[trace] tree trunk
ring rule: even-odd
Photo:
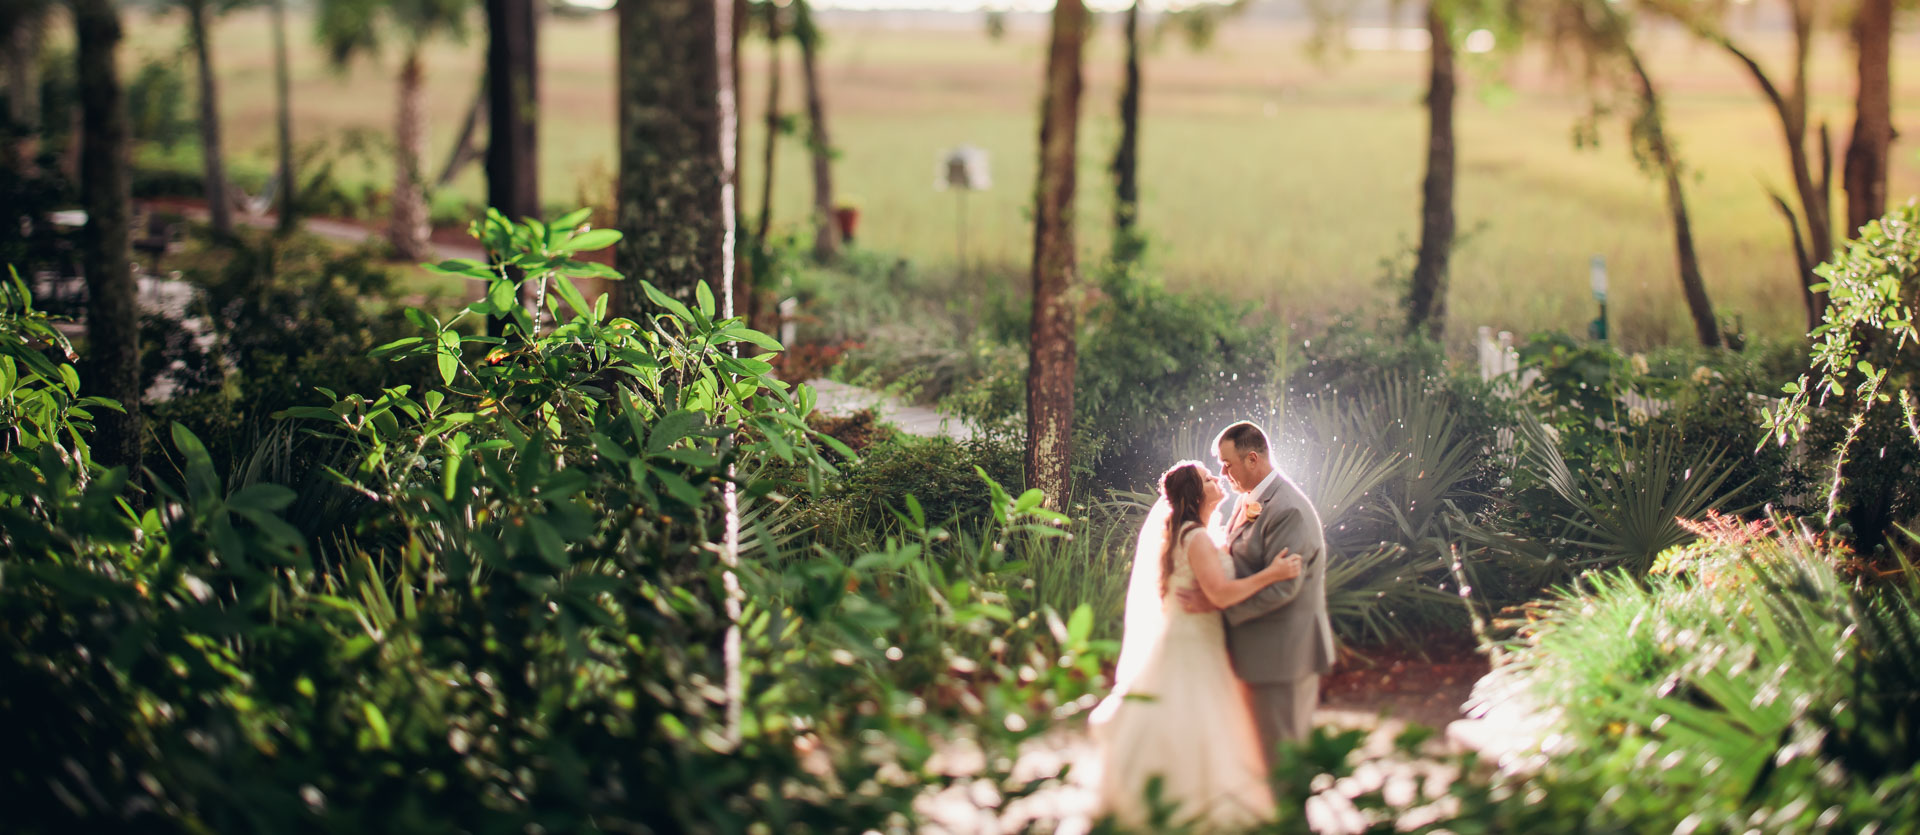
[[[1028,441],[1025,462],[1027,486],[1043,489],[1049,507],[1060,508],[1068,501],[1071,489],[1070,452],[1077,357],[1073,293],[1076,256],[1073,221],[1077,154],[1077,125],[1082,84],[1081,62],[1087,14],[1082,0],[1059,0],[1053,12],[1051,42],[1045,81],[1038,182],[1036,191],[1029,368],[1027,380]]]
[[[122,87],[117,75],[116,52],[123,33],[114,0],[71,0],[77,35],[77,69],[84,141],[81,152],[81,195],[89,219],[82,235],[82,266],[87,286],[88,386],[92,394],[116,400],[126,409],[125,415],[106,409],[96,409],[95,457],[104,465],[139,468],[143,435],[140,414],[140,357],[136,282],[133,274],[130,244],[130,202],[129,124]]]
[[[32,166],[38,149],[37,135],[40,125],[40,80],[39,67],[44,31],[44,19],[40,14],[30,13],[15,21],[5,59],[9,100],[9,118],[22,133],[18,145],[10,150],[16,159],[19,169],[24,171]]]
[[[492,53],[493,41],[490,34],[488,69],[481,74],[477,89],[456,136],[456,141],[440,174],[435,180],[436,188],[447,188],[472,162],[486,160],[485,164],[492,167],[488,150],[479,146],[475,139],[481,123],[486,121],[491,128],[492,123],[489,119],[490,100],[492,95],[489,80],[496,59]],[[494,6],[502,0],[488,0],[488,14],[491,33],[495,11]]]
[[[1858,63],[1858,83],[1856,99],[1856,120],[1845,161],[1843,177],[1848,202],[1847,229],[1850,236],[1886,211],[1889,152],[1894,135],[1891,108],[1891,84],[1890,71],[1894,0],[1862,0],[1853,27]]]
[[[755,303],[753,288],[755,278],[749,260],[738,257],[745,197],[740,178],[741,165],[746,152],[743,131],[738,128],[738,112],[741,95],[741,43],[749,11],[748,0],[733,0],[732,12],[729,18],[729,84],[734,110],[735,125],[731,132],[731,156],[726,165],[731,196],[732,222],[727,247],[732,263],[731,273],[733,313],[751,322]]]
[[[1724,49],[1746,69],[1771,105],[1781,125],[1788,152],[1790,168],[1804,216],[1806,234],[1803,242],[1797,221],[1794,232],[1801,282],[1808,305],[1808,321],[1817,323],[1823,315],[1826,302],[1825,294],[1805,289],[1821,281],[1811,270],[1832,252],[1831,222],[1824,183],[1815,183],[1806,149],[1807,109],[1806,92],[1809,53],[1811,48],[1813,14],[1809,0],[1791,0],[1795,38],[1795,88],[1784,95],[1758,62],[1723,32],[1708,28],[1663,4],[1654,8],[1692,28],[1697,34]]]
[[[1456,158],[1454,120],[1457,77],[1450,22],[1435,0],[1429,4],[1427,23],[1431,39],[1429,88],[1426,102],[1429,118],[1427,169],[1423,185],[1421,240],[1408,298],[1409,330],[1437,338],[1444,333],[1450,258],[1456,227],[1454,204]]]
[[[489,37],[485,79],[472,111],[485,111],[488,124],[488,137],[485,156],[489,206],[516,220],[540,217],[538,130],[539,107],[537,42],[538,22],[534,0],[486,0]],[[519,301],[538,322],[538,286],[522,286]],[[505,317],[489,317],[488,332],[496,336],[504,334]],[[511,275],[518,281],[525,276],[515,269]],[[468,131],[477,116],[470,111]]]
[[[1668,206],[1674,227],[1679,273],[1684,295],[1701,344],[1708,348],[1720,348],[1721,341],[1717,320],[1705,287],[1694,243],[1679,164],[1665,135],[1663,115],[1656,88],[1634,49],[1626,45],[1625,54],[1638,82],[1643,114],[1643,137],[1650,155],[1661,170],[1667,193]]]
[[[1140,1],[1136,0],[1129,6],[1123,27],[1125,50],[1122,93],[1119,102],[1121,132],[1111,168],[1114,179],[1115,195],[1113,252],[1116,260],[1131,261],[1138,251],[1135,227],[1138,213],[1137,154],[1141,85],[1141,71],[1139,55],[1139,25]]]
[[[770,237],[771,213],[777,142],[781,125],[781,111],[780,100],[782,76],[780,45],[782,34],[779,8],[769,3],[766,8],[769,57],[768,72],[768,86],[765,110],[765,138],[759,214],[756,235],[757,247],[764,250]]]
[[[809,124],[809,143],[813,167],[815,236],[813,255],[816,260],[827,261],[837,256],[841,242],[835,211],[831,164],[832,147],[826,122],[823,94],[817,68],[819,32],[812,18],[811,5],[805,0],[795,0],[797,18],[795,35],[801,46],[802,67]]]
[[[219,236],[231,236],[233,232],[232,202],[229,193],[224,165],[215,71],[211,63],[207,0],[189,0],[187,7],[191,40],[199,70],[199,110],[203,160],[204,183],[212,230]]]
[[[1799,220],[1792,206],[1785,197],[1769,188],[1769,196],[1787,223],[1797,264],[1807,265],[1812,263],[1804,238]],[[1824,318],[1824,305],[1821,300],[1812,290],[1812,284],[1804,280],[1804,272],[1801,289],[1807,316],[1807,331],[1811,331],[1820,325]]]
[[[731,0],[652,0],[645,3],[619,3],[619,229],[625,234],[616,251],[617,267],[629,280],[615,284],[615,315],[637,316],[649,308],[636,282],[645,280],[672,297],[691,300],[699,283],[706,282],[719,295],[726,292],[731,268],[726,247],[733,202],[727,188],[732,136],[723,136],[723,102],[731,108],[730,61],[722,54],[730,44],[721,28],[723,17],[731,15]]]
[[[291,87],[285,16],[285,0],[271,0],[275,76],[276,115],[278,144],[277,178],[279,185],[277,233],[285,235],[297,229],[297,195],[298,187],[293,159],[293,140],[291,106]]]
[[[1815,13],[1813,0],[1793,0],[1795,45],[1794,86],[1790,102],[1793,112],[1794,131],[1801,148],[1794,154],[1795,177],[1809,231],[1808,237],[1816,263],[1830,257],[1833,249],[1829,183],[1830,155],[1823,136],[1822,171],[1819,180],[1815,179],[1804,146],[1808,125],[1809,63],[1814,33]]]
[[[399,99],[395,133],[396,151],[394,188],[392,193],[389,239],[400,260],[421,261],[429,258],[429,217],[421,170],[426,142],[426,112],[424,98],[424,72],[418,46],[413,46],[405,57],[399,81]]]

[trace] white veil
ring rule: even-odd
[[[1121,694],[1128,689],[1161,639],[1165,626],[1161,597],[1161,559],[1166,546],[1167,527],[1171,512],[1170,504],[1162,496],[1154,505],[1142,525],[1137,539],[1125,606],[1122,647],[1117,662],[1114,691]]]

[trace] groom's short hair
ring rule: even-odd
[[[1216,440],[1216,448],[1221,441],[1231,441],[1237,451],[1243,454],[1250,452],[1258,452],[1265,456],[1270,454],[1268,438],[1262,429],[1250,421],[1241,420],[1231,425],[1222,431]]]

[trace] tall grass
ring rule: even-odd
[[[1302,30],[1247,22],[1230,25],[1204,52],[1162,47],[1148,58],[1141,226],[1172,283],[1182,289],[1208,285],[1307,325],[1344,308],[1385,309],[1397,289],[1381,282],[1381,262],[1415,240],[1421,153],[1418,55],[1363,52],[1321,65],[1304,53]],[[1529,54],[1495,83],[1477,78],[1460,108],[1460,211],[1463,222],[1486,226],[1455,258],[1452,334],[1462,344],[1478,323],[1523,332],[1546,327],[1578,331],[1593,314],[1585,278],[1590,256],[1606,256],[1614,277],[1615,333],[1636,346],[1689,333],[1672,268],[1671,238],[1658,186],[1640,172],[1611,125],[1597,150],[1576,149],[1568,134],[1587,111],[1566,80],[1544,72],[1549,57]],[[935,161],[943,149],[969,142],[991,152],[995,188],[968,196],[966,260],[979,287],[1019,285],[1028,261],[1041,34],[1020,26],[998,42],[979,29],[903,30],[834,19],[823,58],[843,197],[863,209],[858,246],[901,254],[928,268],[955,272],[958,198],[932,189]],[[1769,114],[1736,64],[1674,32],[1647,32],[1653,74],[1668,81],[1672,128],[1690,153],[1701,256],[1715,300],[1758,332],[1800,332],[1801,315],[1790,247],[1759,183],[1787,182]],[[604,17],[553,18],[543,25],[543,111],[566,129],[547,132],[540,162],[549,202],[599,187],[614,163],[613,21]],[[264,169],[272,156],[272,66],[264,14],[241,12],[223,17],[214,34],[233,164]],[[304,136],[323,137],[351,129],[388,130],[393,68],[369,66],[333,73],[297,13],[291,24],[296,117]],[[482,56],[472,43],[435,42],[426,49],[434,161],[441,159],[472,95]],[[1851,114],[1851,68],[1840,43],[1822,44],[1814,64],[1813,119],[1840,122]],[[779,145],[775,223],[797,229],[808,215],[807,149],[797,139]],[[1109,108],[1090,106],[1084,116],[1082,183],[1098,185],[1117,127]],[[1119,66],[1117,33],[1100,26],[1090,44],[1087,100],[1112,102]],[[761,147],[764,46],[747,39],[743,123],[749,149]],[[133,18],[128,47],[136,55],[171,55],[180,40],[177,18]],[[1106,189],[1083,189],[1081,241],[1088,256],[1106,251]],[[1920,166],[1906,153],[1894,156],[1890,194],[1920,193]],[[485,179],[473,169],[451,189],[472,202],[482,198]],[[1920,94],[1913,79],[1900,78],[1894,109],[1912,113]],[[1784,53],[1785,38],[1755,32],[1763,62]],[[370,184],[391,182],[383,161],[363,172]],[[762,172],[748,164],[742,186],[755,195]],[[796,84],[784,112],[799,112]]]

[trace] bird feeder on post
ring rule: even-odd
[[[991,184],[987,151],[973,145],[961,145],[944,153],[936,174],[935,191],[954,191],[957,196],[957,227],[956,248],[959,272],[964,279],[967,273],[966,242],[966,223],[967,217],[966,196],[969,192],[988,189]]]
[[[1604,257],[1595,254],[1590,261],[1590,279],[1593,295],[1598,305],[1598,317],[1590,323],[1589,330],[1590,337],[1600,341],[1608,340],[1608,319],[1606,301],[1608,280]]]

